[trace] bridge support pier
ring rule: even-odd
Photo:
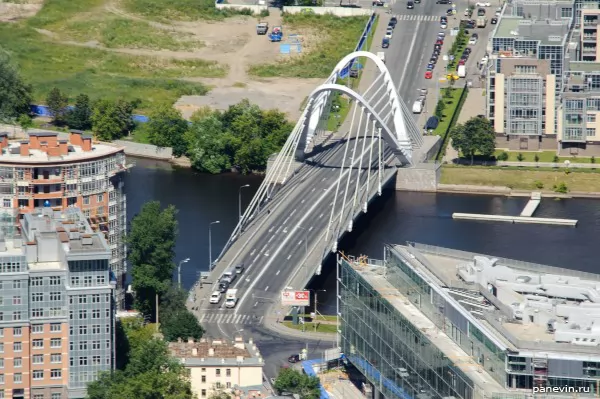
[[[301,150],[300,146],[295,152],[295,161],[298,162],[304,162],[305,158],[306,160],[306,155],[303,148]]]

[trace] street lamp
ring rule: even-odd
[[[317,311],[318,297],[318,292],[328,292],[324,289],[309,289],[309,291],[313,291],[315,296],[314,309],[315,317],[315,319],[318,313]]]
[[[239,213],[239,218],[241,221],[242,215],[242,210],[241,199],[242,189],[250,187],[249,183],[245,185],[239,187],[238,203]]]
[[[214,222],[210,222],[209,227],[209,271],[212,271],[212,226],[214,224],[218,224],[221,222],[219,221],[212,221]]]
[[[305,273],[306,278],[308,274],[308,266],[306,263],[308,260],[308,230],[305,228],[301,226],[297,226],[298,228],[303,230],[305,233],[305,237],[304,241],[305,247],[305,257],[304,261]]]
[[[178,267],[178,285],[180,289],[181,287],[181,267],[183,263],[186,263],[190,261],[190,258],[187,258],[179,262]]]

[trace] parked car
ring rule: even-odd
[[[463,54],[470,54],[472,52],[472,48],[468,47],[466,47],[463,52]]]
[[[434,64],[434,66],[437,62],[437,57],[431,57],[430,61],[429,59],[429,64]]]
[[[470,18],[472,15],[473,14],[473,10],[469,8],[467,9],[466,9],[463,15]]]
[[[433,70],[434,68],[434,64],[431,63],[427,65],[427,70]]]
[[[436,129],[439,124],[439,120],[436,116],[432,116],[428,118],[424,127],[425,130],[431,132]]]
[[[477,15],[480,16],[485,16],[486,14],[486,10],[482,8],[479,8],[477,12]]]
[[[394,30],[393,29],[393,28],[388,27],[386,30],[386,32],[385,37],[389,39],[391,39],[393,35]]]
[[[425,79],[432,79],[433,74],[432,71],[429,70],[425,72]]]
[[[476,5],[476,7],[490,7],[491,5],[491,3],[489,2],[477,2]]]
[[[385,4],[386,3],[382,0],[374,0],[372,3],[373,6],[384,6]]]
[[[414,9],[414,3],[413,1],[409,1],[408,3],[407,1],[407,9]]]
[[[385,36],[382,40],[382,43],[381,47],[384,48],[389,48],[390,39],[386,37]]]
[[[442,29],[446,29],[447,27],[447,22],[448,21],[444,20],[440,22],[440,28]]]
[[[494,17],[495,18],[491,18],[490,23],[494,25],[497,24],[498,20],[498,18]]]
[[[288,362],[291,363],[296,363],[300,361],[300,355],[298,354],[294,354],[289,357],[288,358]]]
[[[450,0],[436,0],[436,4],[450,4]]]
[[[476,45],[478,40],[478,35],[475,33],[474,33],[469,40],[468,44],[471,45]]]
[[[438,38],[438,41],[437,39],[435,44],[438,45],[442,46],[444,42],[443,40]]]
[[[398,20],[397,19],[396,17],[392,17],[389,22],[390,25],[393,25],[394,29],[396,25]]]

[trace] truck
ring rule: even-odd
[[[268,32],[268,27],[269,27],[267,22],[259,22],[256,27],[256,28],[257,35],[266,35]]]
[[[458,67],[457,74],[459,78],[465,78],[466,76],[466,66],[464,65],[459,65]]]
[[[237,295],[237,289],[228,289],[226,293],[226,299],[225,304],[226,308],[234,308],[236,305],[238,300]]]
[[[271,42],[281,42],[281,41],[283,37],[282,27],[280,26],[275,26],[270,34],[269,33],[269,38]]]
[[[479,16],[477,19],[476,24],[477,28],[485,28],[487,23],[487,18],[484,16]]]

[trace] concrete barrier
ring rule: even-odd
[[[460,213],[452,213],[452,219],[466,220],[487,221],[506,222],[516,224],[516,223],[523,224],[543,224],[554,225],[571,226],[573,227],[577,225],[578,220],[568,219],[546,218],[531,217],[511,216],[498,215],[482,214]]]
[[[321,15],[331,14],[340,17],[365,16],[370,16],[373,12],[369,9],[357,8],[335,7],[313,7],[291,6],[285,6],[282,10],[286,13],[292,14],[307,13]]]
[[[218,3],[214,5],[217,9],[221,9],[244,10],[250,10],[252,13],[256,15],[268,10],[268,6],[266,5],[254,5],[234,4],[230,4]]]
[[[173,155],[172,148],[168,147],[159,147],[154,145],[137,143],[123,140],[116,140],[112,142],[113,144],[124,148],[125,155],[135,156],[145,158],[164,160],[168,161],[172,159]]]

